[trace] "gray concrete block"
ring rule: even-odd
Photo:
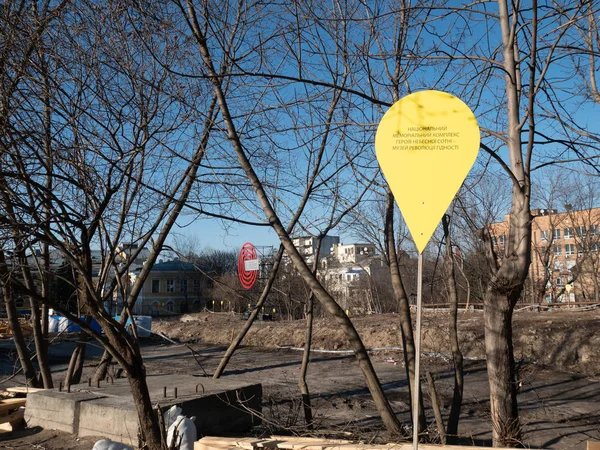
[[[138,434],[139,428],[136,410],[134,409],[131,398],[123,397],[111,397],[99,398],[89,402],[84,402],[80,404],[78,435],[79,437],[90,436],[98,436],[118,442],[137,447],[138,445]]]
[[[98,436],[138,447],[138,420],[128,381],[124,379],[116,379],[113,384],[102,383],[101,387],[88,387],[87,383],[71,387],[71,393],[46,390],[28,396],[26,415],[29,425],[60,430],[83,436]],[[231,432],[245,432],[260,423],[260,419],[250,411],[260,412],[262,401],[262,384],[250,384],[224,379],[217,380],[179,375],[164,375],[162,376],[148,376],[147,381],[152,404],[159,405],[165,410],[174,405],[180,406],[184,415],[189,417],[196,416],[196,427],[199,435],[215,434]],[[163,391],[167,386],[167,397]],[[175,398],[175,388],[177,388],[177,398]]]
[[[87,392],[60,392],[56,390],[43,390],[28,394],[25,412],[25,419],[29,427],[38,426],[43,428],[64,431],[74,434],[78,434],[80,404],[83,402],[99,398],[99,395]]]

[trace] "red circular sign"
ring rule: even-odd
[[[248,289],[252,288],[256,281],[258,274],[258,270],[246,270],[246,261],[253,261],[258,259],[255,247],[251,243],[247,242],[242,247],[239,254],[238,259],[238,274],[241,284],[243,288]]]

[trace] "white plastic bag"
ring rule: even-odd
[[[188,418],[180,414],[169,427],[167,435],[167,444],[168,448],[179,448],[179,450],[194,450],[194,443],[197,439],[197,433],[194,421],[195,417]]]
[[[182,415],[182,410],[179,406],[173,405],[170,409],[164,412],[163,416],[165,427],[169,428],[175,421],[178,417]]]
[[[104,439],[97,441],[94,445],[93,450],[133,450],[133,448],[122,443]]]

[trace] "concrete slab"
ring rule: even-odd
[[[25,412],[25,420],[30,427],[37,426],[50,429],[64,431],[74,434],[78,434],[80,404],[87,401],[100,398],[101,394],[85,392],[73,392],[69,393],[56,390],[42,390],[28,394]]]
[[[106,397],[95,399],[94,401],[82,403],[80,407],[79,420],[78,437],[91,436],[100,436],[104,438],[134,446],[138,446],[138,432],[139,428],[136,412],[132,404],[131,398],[126,399],[115,397]]]
[[[27,413],[34,425],[71,432],[80,436],[100,436],[134,446],[138,445],[138,424],[137,415],[127,379],[116,379],[113,384],[104,382],[100,387],[89,387],[87,383],[71,386],[71,394],[52,390],[40,391],[39,396],[31,404],[28,396]],[[200,378],[191,376],[171,375],[147,376],[147,382],[152,403],[166,409],[174,405],[181,407],[184,415],[189,417],[196,416],[196,425],[198,436],[231,432],[244,432],[259,424],[261,420],[249,410],[260,412],[262,400],[262,385],[222,379]]]

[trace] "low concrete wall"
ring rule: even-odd
[[[127,380],[119,379],[112,384],[106,384],[98,388],[82,384],[72,386],[70,393],[53,390],[44,390],[29,394],[27,401],[26,418],[29,425],[69,432],[80,436],[95,436],[107,438],[130,445],[138,446],[138,422],[137,415]],[[194,416],[198,435],[238,432],[246,432],[261,421],[252,411],[260,413],[262,400],[262,385],[235,382],[225,379],[216,380],[189,376],[168,375],[147,377],[152,404],[159,404],[164,410],[174,405],[181,407],[183,414],[189,417]],[[174,393],[177,387],[177,399]]]
[[[56,390],[42,390],[28,394],[25,412],[25,420],[30,427],[37,426],[45,428],[63,431],[74,434],[78,434],[80,408],[81,403],[100,398],[99,395],[85,392],[60,392]]]

